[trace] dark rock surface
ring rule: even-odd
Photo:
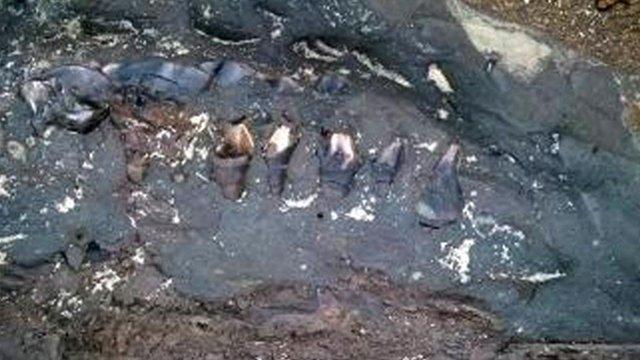
[[[268,311],[280,295],[275,290],[262,304],[250,298],[237,325],[224,307],[206,315],[193,309],[282,284],[333,289],[358,315],[355,321],[379,330],[375,336],[403,337],[381,322],[379,305],[407,287],[426,288],[431,295],[468,299],[450,305],[462,310],[466,300],[496,315],[500,328],[471,317],[469,341],[482,344],[483,332],[495,335],[481,347],[488,355],[496,350],[503,334],[525,341],[637,342],[640,328],[640,222],[640,154],[622,120],[629,93],[623,91],[624,75],[555,49],[525,76],[512,70],[513,59],[506,55],[493,64],[471,39],[466,21],[441,2],[402,1],[392,5],[384,1],[226,1],[194,0],[188,3],[160,0],[154,2],[72,1],[44,26],[43,35],[58,29],[57,35],[43,36],[35,32],[38,6],[16,3],[23,13],[0,38],[3,86],[0,133],[0,189],[0,288],[7,293],[2,316],[17,326],[27,326],[6,313],[32,311],[48,318],[30,326],[78,330],[93,323],[90,334],[65,343],[67,353],[81,343],[134,356],[145,351],[126,342],[141,322],[151,321],[141,332],[164,334],[154,301],[170,301],[159,309],[189,309],[189,316],[222,316],[227,327],[217,332],[231,335],[236,324],[247,341],[295,336],[358,331],[358,326],[325,308],[302,304],[303,310],[288,303],[282,313]],[[34,135],[32,109],[17,96],[21,84],[72,63],[96,70],[113,82],[113,93],[98,101],[110,114],[89,133],[79,134],[64,122]],[[415,208],[440,158],[454,141],[460,146],[457,174],[464,201],[458,220],[434,229],[421,226]],[[223,127],[246,118],[256,143],[247,171],[243,194],[237,201],[226,198],[210,172]],[[359,165],[344,197],[331,197],[322,192],[326,130],[336,131],[353,128]],[[300,138],[290,158],[283,192],[275,195],[269,188],[269,167],[259,152],[283,113],[300,127]],[[380,194],[376,158],[396,138],[405,139],[401,160],[385,191]],[[382,273],[390,284],[372,295],[360,295],[343,282],[361,273]],[[126,331],[93,312],[105,302],[111,306],[140,306],[143,311],[118,315]],[[58,357],[60,339],[54,330],[31,347]],[[181,314],[168,315],[186,335],[208,326]],[[446,345],[440,351],[451,358],[470,358],[474,345]],[[18,309],[9,303],[20,297],[36,303],[35,310]],[[405,299],[389,306],[409,313]],[[49,281],[29,296],[30,285]],[[419,339],[425,334],[416,330],[406,339]],[[332,358],[319,353],[300,358]],[[179,295],[165,299],[167,288]],[[94,344],[111,338],[118,344]],[[361,358],[367,352],[348,353]],[[419,313],[427,319],[431,310]]]

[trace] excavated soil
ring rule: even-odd
[[[466,2],[498,18],[516,23],[536,29],[566,44],[572,48],[587,56],[591,56],[609,64],[628,71],[637,71],[640,66],[640,1],[634,0],[610,0],[570,1],[556,0],[552,1],[502,0],[467,0]]]

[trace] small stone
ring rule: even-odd
[[[9,141],[8,141],[6,145],[6,149],[10,156],[15,160],[21,161],[22,162],[26,162],[27,158],[26,157],[26,149],[24,145],[17,141],[11,140]]]
[[[82,264],[84,260],[84,256],[85,252],[79,246],[75,245],[70,245],[68,249],[64,253],[65,260],[67,264],[70,268],[74,270],[78,270]]]
[[[180,172],[173,174],[173,178],[174,182],[179,183],[185,182],[184,181],[185,179],[185,175],[182,173],[178,173]]]

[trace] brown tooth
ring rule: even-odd
[[[215,151],[213,158],[213,176],[215,181],[221,188],[223,194],[227,199],[236,200],[241,196],[245,186],[246,180],[246,176],[253,153],[254,147],[254,143],[252,135],[249,129],[243,122],[239,124],[230,126],[225,129],[222,142]]]
[[[215,155],[213,159],[214,173],[214,180],[220,187],[225,198],[232,200],[240,198],[244,189],[246,178],[246,174],[249,167],[250,160],[250,156],[243,156],[232,158],[221,158]]]
[[[249,129],[245,123],[241,123],[229,126],[225,129],[223,137],[223,142],[216,152],[220,157],[227,158],[253,154],[254,146],[254,142],[253,137]]]
[[[287,169],[290,158],[297,143],[297,135],[293,126],[289,124],[281,124],[272,132],[264,149],[264,156],[268,169],[267,173],[269,188],[272,194],[281,194],[286,177]]]

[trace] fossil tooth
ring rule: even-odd
[[[455,222],[460,218],[464,202],[462,192],[457,175],[457,160],[459,149],[459,144],[453,143],[435,166],[424,190],[416,206],[416,210],[418,214],[420,223],[425,226],[435,228],[440,228]]]
[[[31,124],[37,133],[42,133],[46,127],[47,123],[51,121],[52,116],[50,116],[49,103],[52,97],[53,91],[52,86],[48,82],[36,80],[32,80],[24,83],[21,87],[20,94],[23,99],[29,106],[34,116],[31,121]]]
[[[23,84],[21,88],[20,93],[22,97],[30,106],[33,113],[36,114],[40,112],[43,108],[49,99],[51,95],[51,89],[49,85],[43,81],[32,80],[34,81],[29,81]]]
[[[333,73],[329,73],[322,76],[316,85],[316,89],[320,92],[325,94],[334,95],[342,93],[346,91],[349,87],[349,83],[347,79],[342,76],[338,74]]]
[[[246,77],[252,76],[255,72],[248,65],[238,62],[231,60],[225,60],[219,67],[214,77],[215,81],[218,86],[225,87],[231,86],[236,84]]]
[[[355,143],[353,139],[349,134],[341,133],[335,133],[330,136],[329,149],[329,157],[336,157],[341,159],[340,164],[340,169],[346,169],[355,161],[356,155],[355,147]]]
[[[401,159],[403,154],[404,144],[403,140],[400,138],[395,138],[392,142],[383,149],[373,165],[373,172],[376,183],[387,185],[392,183],[396,174],[398,171],[401,164]]]
[[[206,90],[211,80],[211,69],[220,66],[216,63],[204,63],[197,67],[159,57],[141,59],[109,64],[102,68],[103,73],[112,79],[120,88],[137,87],[148,96],[158,100],[174,101],[180,103],[186,102]]]
[[[342,197],[346,196],[351,188],[354,176],[360,167],[360,160],[357,152],[354,138],[346,132],[330,132],[325,137],[325,147],[320,157],[320,173],[321,181],[326,191],[333,192]]]
[[[245,186],[246,180],[246,175],[253,153],[254,147],[254,143],[252,135],[248,127],[243,123],[229,126],[225,129],[222,141],[214,153],[213,160],[213,176],[215,181],[221,188],[223,195],[227,198],[233,200],[237,199],[241,196]]]
[[[88,133],[99,125],[103,120],[107,118],[109,114],[109,110],[107,107],[103,108],[95,108],[84,104],[76,103],[70,108],[65,109],[62,115],[60,115],[56,118],[56,122],[61,126],[69,130],[75,131],[79,133]]]
[[[285,123],[280,125],[274,130],[265,146],[263,154],[268,168],[267,176],[270,191],[274,194],[280,194],[284,186],[289,161],[297,143],[297,135],[292,124]]]
[[[108,104],[114,93],[113,85],[109,79],[97,70],[77,65],[70,65],[56,68],[49,71],[40,78],[27,81],[21,88],[21,95],[30,106],[34,114],[32,125],[37,132],[41,132],[49,124],[55,123],[67,129],[82,133],[88,132],[100,124],[107,116],[109,112]]]
[[[49,71],[46,75],[47,79],[51,79],[57,86],[65,90],[67,94],[72,96],[80,102],[96,107],[101,107],[111,99],[114,93],[114,86],[111,80],[101,72],[88,67],[76,65],[68,65],[55,68]]]

